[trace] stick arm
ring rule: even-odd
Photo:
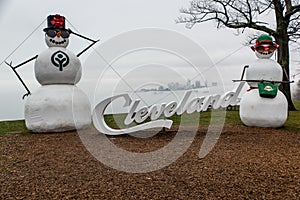
[[[79,53],[77,54],[77,58],[78,57],[84,53],[86,51],[91,48],[94,44],[98,42],[100,40],[98,40],[92,43],[84,49]]]
[[[12,61],[9,65],[7,62],[4,62],[12,68],[16,69],[24,65],[25,64],[26,64],[31,61],[36,59],[38,56],[38,55],[35,56],[19,64],[14,67],[12,67]]]
[[[73,34],[77,36],[92,42],[91,44],[84,49],[79,53],[78,52],[77,57],[79,57],[81,55],[95,44],[99,41],[101,40],[94,40],[80,34],[74,32],[70,29],[67,30],[71,33],[69,34]]]
[[[22,99],[23,99],[27,96],[31,95],[31,92],[30,91],[20,76],[16,70],[18,68],[31,61],[37,58],[39,56],[37,55],[19,64],[14,67],[12,66],[12,62],[9,63],[5,61],[5,62],[13,71],[24,87],[26,89],[27,93],[23,95]]]
[[[244,66],[243,71],[241,77],[240,81],[241,80],[243,80],[246,69],[249,68],[249,65],[245,65],[247,66]]]
[[[244,82],[242,81],[249,82],[265,82],[274,83],[272,84],[277,83],[292,83],[295,81],[281,81],[265,80],[263,79],[259,80],[255,79],[257,80],[245,80],[243,79],[244,77],[245,72],[248,67],[249,69],[249,65],[245,65],[247,66],[244,66],[242,73],[241,78],[240,80],[231,80],[234,82]]]
[[[244,82],[242,81],[249,82],[262,82],[277,83],[292,83],[295,81],[280,81],[266,80],[263,79],[259,80],[231,80],[234,82]]]

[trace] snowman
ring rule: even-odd
[[[280,127],[284,124],[287,118],[288,110],[288,104],[285,96],[282,92],[278,90],[278,85],[282,80],[283,74],[281,66],[274,60],[270,59],[278,47],[277,43],[274,43],[271,36],[263,34],[257,38],[256,43],[252,48],[258,59],[247,68],[246,75],[246,80],[250,87],[241,99],[240,106],[240,117],[243,123],[248,126],[265,127],[274,127],[272,128]]]
[[[81,63],[78,57],[96,42],[65,28],[65,17],[55,14],[57,15],[49,15],[47,18],[48,27],[44,29],[45,35],[45,42],[49,48],[38,55],[14,67],[9,64],[25,87],[28,93],[22,97],[29,96],[25,104],[25,122],[28,129],[34,132],[61,132],[86,128],[91,124],[91,107],[88,98],[83,91],[75,86],[81,80],[82,68]],[[16,71],[16,68],[34,59],[36,59],[34,66],[35,76],[37,80],[41,85],[32,95]],[[65,48],[69,45],[69,37],[71,33],[94,42],[94,43],[77,55]]]

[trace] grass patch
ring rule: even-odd
[[[238,110],[232,110],[226,111],[225,119],[224,118],[225,113],[224,110],[216,110],[212,112],[210,111],[198,113],[186,114],[186,113],[180,116],[176,115],[169,118],[173,121],[174,126],[182,125],[185,126],[207,126],[211,124],[222,125],[225,120],[225,125],[241,125],[243,124],[240,119]],[[30,134],[30,131],[26,128],[24,120],[19,120],[17,121],[4,121],[0,122],[0,135],[17,135],[15,134],[23,135]],[[289,111],[288,119],[284,125],[280,129],[300,132],[300,101],[296,101],[298,102],[294,102],[296,107],[299,111]],[[126,116],[125,114],[120,114],[116,115],[106,115],[105,120],[108,125],[113,128],[126,128],[138,125],[137,123],[132,123],[128,126],[124,125],[124,120]],[[146,122],[150,120],[148,119]]]
[[[287,130],[300,132],[300,111],[289,111],[289,115],[287,120],[282,128]]]
[[[282,128],[283,129],[287,130],[292,131],[300,132],[300,101],[294,101],[294,104],[297,110],[298,111],[289,111],[288,115],[288,119],[287,120]]]
[[[170,118],[173,122],[174,126],[178,125],[189,126],[207,126],[211,124],[218,125],[222,125],[224,121],[224,114],[225,114],[223,110],[217,110],[212,112],[205,112],[189,114],[184,114],[180,116],[175,115]],[[289,111],[289,115],[287,120],[283,127],[279,129],[300,132],[300,101],[295,104],[297,111]],[[126,127],[123,122],[126,116],[125,114],[121,115],[106,115],[105,120],[110,127],[115,128],[126,128],[138,125],[137,123],[133,123]],[[225,125],[244,125],[240,119],[238,110],[230,110],[226,112],[225,121]]]
[[[24,135],[24,134],[28,134],[31,132],[26,128],[25,123],[25,121],[23,120],[19,120],[15,121],[1,121],[0,124],[0,135],[15,135],[19,134]]]
[[[232,125],[242,125],[242,123],[239,117],[239,112],[237,111],[231,111],[217,110],[213,110],[215,111],[210,111],[198,113],[187,114],[185,113],[179,116],[180,115],[175,115],[169,118],[168,119],[172,120],[174,126],[182,125],[185,126],[207,126],[211,124],[216,125],[222,125],[225,121],[225,124]],[[138,123],[132,123],[128,126],[124,125],[124,121],[126,117],[126,114],[120,114],[118,115],[107,115],[105,116],[105,120],[108,125],[113,128],[120,128],[120,129],[132,127],[138,125]],[[148,119],[144,121],[146,122],[151,121]],[[159,119],[163,119],[165,118],[161,118]]]

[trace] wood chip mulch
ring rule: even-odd
[[[127,173],[113,169],[103,164],[93,157],[83,145],[77,132],[56,133],[50,134],[8,135],[0,137],[0,199],[300,199],[300,133],[279,129],[253,128],[242,126],[226,126],[223,130],[221,136],[212,151],[204,159],[199,159],[198,154],[208,128],[199,128],[196,136],[190,148],[177,160],[170,165],[162,169],[147,173]],[[151,151],[164,146],[175,136],[177,130],[168,130],[148,139],[140,139],[127,135],[120,136],[111,138],[116,145],[129,151]],[[94,132],[95,130],[85,130]],[[187,135],[189,131],[187,127]]]

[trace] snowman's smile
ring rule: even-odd
[[[49,37],[46,33],[45,38],[45,40],[48,47],[67,47],[69,43],[69,38],[57,37],[58,36],[53,37]]]
[[[58,45],[66,43],[66,39],[59,41],[53,40],[55,39],[50,39],[49,41],[54,44]]]
[[[259,52],[263,55],[269,55],[273,53],[274,52],[268,52],[264,51],[266,52]]]

